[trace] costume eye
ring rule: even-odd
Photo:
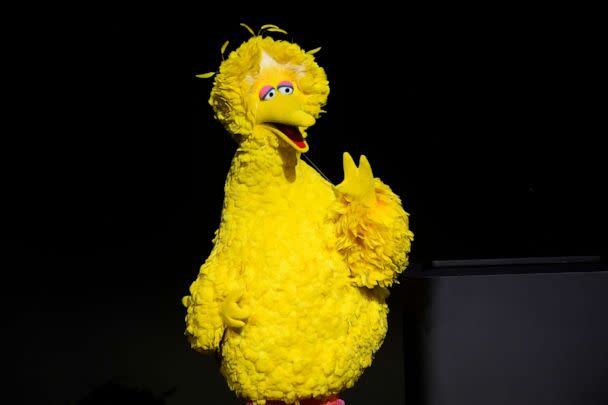
[[[261,88],[259,92],[259,96],[260,100],[264,100],[265,101],[273,99],[276,95],[276,91],[275,88],[269,85],[266,85]]]
[[[281,94],[288,95],[293,94],[294,90],[292,83],[288,81],[282,81],[277,85],[278,90]]]

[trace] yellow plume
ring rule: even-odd
[[[199,74],[195,76],[198,78],[205,79],[210,78],[215,75],[215,72],[207,72],[209,73]]]
[[[250,32],[252,36],[255,36],[255,34],[253,30],[246,24],[242,23],[240,23],[240,26],[244,27],[246,30]]]
[[[229,43],[229,41],[224,41],[226,42],[222,45],[221,50],[222,60],[224,56],[224,53]]]
[[[279,28],[269,28],[265,31],[273,32],[277,32],[285,34],[289,34],[284,30]]]
[[[262,25],[260,29],[263,30],[264,30],[268,28],[273,28],[280,29],[279,27],[273,24],[264,24],[266,25]]]

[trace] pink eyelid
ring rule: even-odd
[[[260,89],[259,94],[260,99],[263,99],[267,94],[267,93],[273,89],[273,87],[269,85],[265,85]]]
[[[281,81],[278,85],[277,87],[284,87],[284,86],[293,88],[293,84],[289,81]]]

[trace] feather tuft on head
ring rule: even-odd
[[[209,73],[199,74],[194,77],[205,79],[213,77],[216,73],[217,72],[207,72]]]
[[[249,33],[251,33],[252,36],[256,36],[256,35],[252,29],[246,24],[244,23],[240,23],[240,26],[244,27]]]

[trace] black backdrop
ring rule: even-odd
[[[9,320],[5,326],[18,392],[28,397],[54,401],[75,400],[114,375],[159,392],[177,385],[178,403],[193,403],[202,391],[186,388],[206,372],[210,394],[231,398],[218,375],[212,373],[212,359],[201,360],[184,347],[182,311],[178,303],[211,248],[210,240],[219,221],[224,179],[236,145],[213,118],[206,101],[212,82],[193,78],[195,74],[215,70],[220,62],[220,45],[230,39],[229,51],[249,36],[237,23],[245,22],[254,27],[275,22],[305,49],[323,47],[317,58],[327,72],[332,87],[326,114],[310,132],[310,157],[335,183],[341,180],[341,152],[366,153],[376,173],[403,198],[416,238],[411,260],[421,263],[436,259],[598,254],[605,250],[604,150],[600,145],[606,133],[601,28],[594,10],[509,8],[446,8],[393,10],[384,6],[353,7],[332,13],[307,6],[250,11],[234,6],[169,7],[165,5],[127,8],[98,5],[84,8],[7,10],[4,19],[5,116],[2,141],[2,257],[4,306]],[[395,384],[399,384],[399,364],[393,364]]]

